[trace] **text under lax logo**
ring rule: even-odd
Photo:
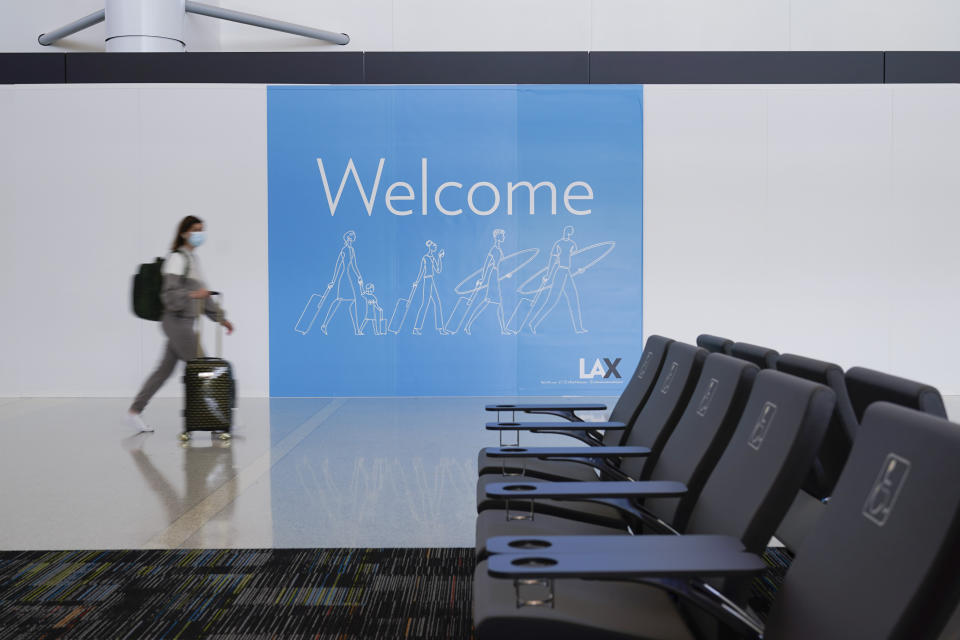
[[[617,369],[622,358],[617,358],[612,361],[607,358],[602,358],[602,364],[600,358],[596,359],[590,371],[586,373],[585,366],[585,358],[579,358],[579,375],[580,379],[592,379],[599,376],[605,379],[612,377],[621,378],[621,376]]]
[[[769,401],[764,404],[759,417],[750,435],[748,442],[749,446],[758,451],[768,433],[777,409],[777,405]]]
[[[719,381],[715,378],[711,378],[698,406],[697,413],[701,417],[705,416],[714,397],[719,384]]]
[[[888,520],[911,467],[911,463],[902,457],[890,452],[885,459],[879,474],[868,495],[862,511],[863,515],[869,520],[877,525],[882,527]]]

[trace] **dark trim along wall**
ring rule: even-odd
[[[810,52],[260,52],[162,53],[0,53],[0,84],[75,83],[223,83],[302,84],[552,84],[625,83],[662,84],[925,83],[960,83],[960,52]]]

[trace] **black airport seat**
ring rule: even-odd
[[[718,537],[681,537],[669,542],[649,536],[622,539],[603,548],[590,538],[490,539],[491,557],[479,565],[475,577],[474,623],[479,639],[533,637],[611,639],[628,638],[686,640],[711,637],[716,628],[697,624],[707,612],[738,637],[773,640],[848,639],[852,640],[937,638],[960,600],[960,585],[955,571],[960,562],[960,435],[960,426],[940,418],[880,401],[867,408],[849,458],[826,511],[789,568],[764,625],[714,588],[718,576],[740,577],[762,568],[762,563],[751,564],[743,550],[724,544]],[[767,436],[778,431],[779,406]],[[737,449],[738,432],[727,451]]]
[[[832,421],[811,472],[777,532],[778,539],[794,552],[798,550],[824,510],[824,501],[832,495],[834,487],[845,465],[859,428],[859,420],[868,405],[877,401],[885,401],[911,408],[918,409],[939,417],[946,417],[941,396],[935,388],[929,385],[856,366],[845,375],[838,365],[791,354],[783,354],[778,359],[777,366],[778,370],[826,385],[836,393],[837,401]]]
[[[726,338],[709,334],[700,334],[696,340],[696,345],[712,353],[721,353],[729,355],[731,351],[734,341]]]
[[[874,402],[881,401],[890,402],[936,416],[946,418],[946,413],[942,398],[938,390],[930,385],[899,377],[863,367],[853,367],[846,372],[846,383],[856,417],[861,420],[867,409]]]
[[[647,480],[653,483],[679,483],[683,485],[683,495],[657,497],[649,493],[650,482],[619,482],[603,485],[595,483],[553,483],[522,478],[511,479],[500,476],[485,476],[478,488],[478,504],[484,505],[477,519],[477,552],[483,554],[483,542],[492,535],[525,534],[533,532],[557,532],[560,527],[569,532],[582,522],[613,529],[608,533],[622,533],[630,526],[637,530],[656,530],[669,522],[668,531],[684,529],[692,507],[740,420],[758,370],[754,364],[720,354],[711,354],[707,358],[692,398],[666,442],[655,463],[648,466],[636,458],[624,458],[618,469],[633,480]],[[487,496],[487,488],[514,479],[517,484],[547,489],[545,485],[578,485],[596,492],[598,488],[623,486],[631,491],[645,489],[649,492],[642,503],[627,498],[586,502],[569,499],[564,500],[536,499],[532,506],[529,499],[510,497],[509,514],[518,516],[533,510],[533,519],[508,519],[506,498]],[[647,434],[639,427],[631,433],[631,445],[654,442],[659,434]],[[604,530],[593,528],[591,533],[604,534]],[[582,527],[577,531],[584,534],[588,530]]]
[[[683,536],[588,536],[572,555],[576,556],[613,550],[621,565],[629,564],[631,543],[659,558],[659,562],[686,564],[715,552],[728,556],[762,551],[802,482],[826,430],[834,404],[833,393],[825,387],[775,371],[759,372],[741,419],[693,508]],[[667,592],[652,585],[575,579],[559,576],[551,584],[552,598],[528,598],[519,592],[517,583],[502,571],[520,567],[536,568],[537,558],[550,556],[548,564],[565,562],[561,554],[550,555],[551,546],[577,544],[562,537],[512,536],[487,539],[488,559],[479,563],[475,574],[474,621],[479,638],[549,637],[556,638],[643,637],[643,633],[655,633],[667,637],[692,637]],[[736,602],[744,602],[746,591],[742,574],[716,583],[715,587]],[[763,562],[749,561],[737,565],[749,574],[763,570]],[[674,545],[668,548],[650,552],[650,545]],[[552,606],[523,606],[539,601]],[[659,611],[671,613],[667,618],[660,617]],[[695,534],[712,534],[707,539]]]
[[[740,342],[735,342],[730,350],[730,355],[752,362],[763,369],[775,369],[779,353],[772,349],[748,343]]]
[[[590,446],[619,446],[629,434],[629,429],[635,422],[639,413],[647,402],[673,339],[652,335],[647,340],[637,366],[611,413],[602,435],[598,434],[597,424],[582,421],[575,411],[586,404],[507,404],[487,405],[487,411],[495,411],[499,414],[508,413],[515,417],[516,412],[541,415],[547,414],[565,418],[567,422],[499,422],[487,424],[488,430],[500,432],[502,444],[504,432],[516,434],[516,443],[519,444],[520,433],[547,433],[571,436]],[[503,460],[491,460],[482,449],[478,456],[478,473],[503,472]],[[584,469],[568,469],[568,473],[584,473]],[[530,475],[538,475],[534,464],[530,470]]]
[[[707,354],[704,349],[673,341],[667,349],[664,360],[648,400],[627,429],[627,439],[636,427],[646,433],[657,433],[657,437],[648,445],[656,454],[677,422],[690,397]],[[482,450],[478,462],[480,476],[522,475],[552,480],[592,480],[597,478],[597,471],[616,473],[615,464],[611,467],[606,458],[600,458],[600,451],[593,452],[594,458],[571,463],[564,454],[566,450],[581,451],[583,447],[551,447],[547,453],[538,448],[521,446],[524,451],[515,451],[518,447],[489,447]],[[626,442],[618,436],[611,436],[601,442],[604,448]]]

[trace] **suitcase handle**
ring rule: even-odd
[[[217,358],[222,358],[223,323],[223,301],[224,297],[221,291],[210,291],[210,296],[218,296],[220,301],[216,304],[217,312],[216,354]],[[197,327],[196,332],[197,358],[203,357],[201,341],[202,333],[202,318],[204,314],[205,302],[203,298],[198,298],[196,303],[197,305]]]

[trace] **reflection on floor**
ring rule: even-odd
[[[247,548],[362,547],[472,547],[474,543],[476,463],[478,448],[497,444],[497,435],[482,428],[493,415],[481,410],[485,403],[517,399],[459,398],[241,399],[234,439],[227,444],[199,433],[187,444],[179,442],[181,400],[157,399],[144,414],[157,432],[134,435],[122,422],[128,399],[0,399],[0,487],[0,549]],[[576,443],[557,436],[526,436],[543,445]],[[588,399],[611,403],[616,399]],[[591,419],[605,418],[599,411]]]

